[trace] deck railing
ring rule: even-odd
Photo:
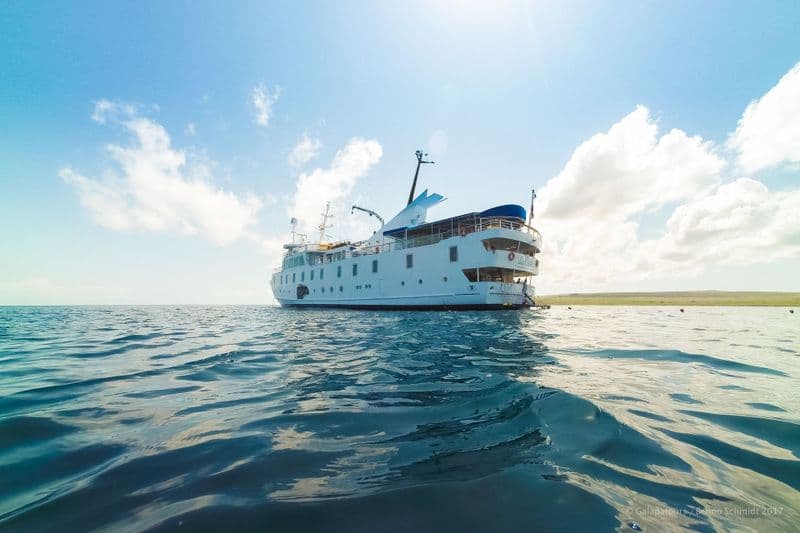
[[[474,223],[462,221],[454,224],[450,229],[429,234],[403,239],[398,239],[390,243],[368,245],[366,240],[352,243],[353,248],[349,255],[356,256],[374,255],[394,250],[407,249],[434,244],[454,236],[465,236],[471,233],[500,228],[521,231],[532,235],[537,243],[541,245],[541,235],[536,229],[520,221],[492,217],[490,218],[478,218]],[[317,260],[307,266],[338,263],[338,261],[328,261],[323,253]],[[283,268],[279,267],[272,271],[278,274]]]
[[[357,247],[354,253],[358,255],[369,255],[387,252],[393,250],[401,250],[434,244],[454,236],[465,236],[471,233],[492,229],[501,228],[523,231],[532,235],[539,245],[541,241],[541,235],[536,229],[522,222],[496,218],[480,218],[474,223],[463,223],[455,224],[452,228],[444,231],[402,239],[398,239],[393,242],[368,246],[365,241],[354,243]]]

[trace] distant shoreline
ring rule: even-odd
[[[609,293],[582,293],[538,296],[536,300],[537,304],[548,305],[633,305],[654,306],[658,305],[671,306],[753,306],[776,307],[800,307],[800,292],[725,291],[674,291],[672,292],[631,292]]]

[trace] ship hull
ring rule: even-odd
[[[421,304],[416,305],[394,304],[351,304],[322,303],[318,304],[280,304],[284,307],[297,309],[302,308],[331,308],[361,310],[392,310],[415,311],[468,311],[491,310],[506,310],[523,309],[533,307],[531,303],[523,304]]]
[[[529,307],[533,304],[533,286],[521,280],[537,272],[534,259],[527,255],[490,249],[485,244],[487,240],[498,239],[502,242],[532,242],[532,235],[506,229],[493,229],[460,236],[454,236],[426,246],[368,253],[330,262],[324,261],[277,272],[272,278],[272,288],[277,301],[283,306],[294,307],[369,309],[442,310],[509,309]],[[478,268],[483,272],[505,272],[505,279],[483,280]]]

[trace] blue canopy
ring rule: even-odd
[[[479,214],[480,217],[501,217],[518,218],[522,220],[526,220],[526,211],[521,205],[507,204],[494,207],[484,211]]]

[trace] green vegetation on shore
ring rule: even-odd
[[[800,292],[763,292],[701,291],[681,291],[677,292],[633,292],[611,293],[585,293],[539,296],[535,299],[537,304],[550,305],[630,305],[721,306],[764,306],[787,307],[800,307]]]

